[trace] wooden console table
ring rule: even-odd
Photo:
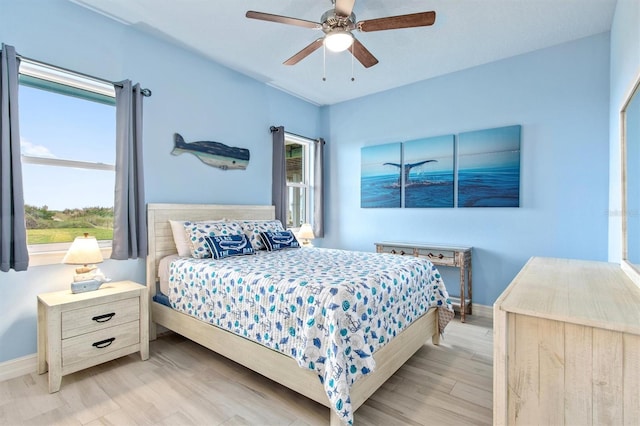
[[[428,258],[434,265],[456,267],[460,269],[460,298],[450,297],[453,305],[459,307],[462,322],[465,322],[465,314],[471,314],[472,304],[472,247],[443,245],[439,244],[421,243],[387,242],[375,243],[377,252]]]

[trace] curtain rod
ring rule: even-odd
[[[43,61],[35,60],[19,54],[16,54],[17,57],[23,60],[31,62],[38,65],[42,65],[74,74],[91,79],[96,80],[103,83],[110,84],[115,85],[113,86],[124,87],[121,83],[108,80],[80,72],[44,62]],[[150,97],[152,94],[152,90],[145,88],[141,90],[141,94],[146,97]]]
[[[313,140],[314,142],[318,142],[323,141],[321,142],[326,143],[322,138],[312,139],[306,136],[304,136],[294,133],[286,131],[284,132],[287,133],[296,137],[303,138],[301,139]],[[279,129],[279,127],[273,126],[274,125],[270,126],[270,130],[272,133],[278,131]]]

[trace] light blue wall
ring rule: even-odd
[[[146,196],[148,202],[169,202],[267,204],[271,202],[271,144],[270,125],[284,125],[288,130],[312,137],[319,136],[321,127],[319,108],[159,39],[148,36],[63,0],[0,0],[0,41],[13,46],[24,56],[113,81],[129,79],[151,89],[154,95],[144,100],[144,141]],[[39,293],[67,288],[73,270],[69,265],[31,267],[27,272],[0,273],[0,362],[36,353],[36,297]],[[206,166],[192,155],[172,156],[173,132],[180,132],[187,141],[212,140],[251,149],[251,161],[246,171],[224,171]],[[107,261],[99,266],[112,279],[132,279],[145,283],[145,261]]]
[[[633,83],[640,75],[640,2],[635,0],[618,0],[611,31],[610,112],[610,180],[609,191],[610,195],[609,246],[609,260],[613,262],[619,262],[621,258],[621,162],[621,152],[620,148],[621,132],[619,115],[624,101],[631,89]]]
[[[376,241],[420,241],[469,245],[474,247],[473,258],[474,302],[490,306],[531,256],[546,256],[607,260],[608,159],[609,51],[609,35],[606,33],[417,83],[409,86],[328,107],[329,130],[325,129],[329,152],[326,237],[322,243],[326,246],[372,251]],[[509,125],[522,124],[521,155],[521,208],[360,209],[360,150],[365,146]],[[442,271],[448,288],[457,295],[457,270]]]
[[[609,36],[604,34],[490,64],[342,104],[319,108],[172,45],[116,23],[61,0],[0,0],[1,13],[0,41],[13,45],[25,56],[115,81],[128,78],[153,90],[153,96],[145,101],[145,172],[147,202],[270,203],[271,161],[269,125],[283,125],[294,133],[327,138],[327,200],[326,237],[317,245],[372,251],[377,240],[436,241],[474,245],[474,302],[490,305],[531,255],[538,255],[606,260],[609,163],[614,174],[614,129],[609,133],[609,117],[613,117],[616,93],[626,90],[632,67],[638,67],[638,20],[637,1],[620,0],[611,38],[612,62],[624,62],[629,55],[635,59],[621,71],[612,63],[611,101],[609,97]],[[359,209],[360,148],[364,146],[512,124],[522,124],[522,156],[521,209]],[[0,362],[35,353],[35,302],[37,293],[66,288],[70,273],[68,265],[33,267],[27,273],[0,273]],[[170,156],[173,132],[180,132],[187,141],[209,139],[251,149],[252,161],[244,172],[225,172],[202,165],[193,156]],[[106,261],[100,266],[112,278],[144,281],[144,261]],[[445,269],[445,280],[456,285],[457,272]]]

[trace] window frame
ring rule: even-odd
[[[115,89],[112,84],[68,70],[22,58],[20,62],[19,77],[25,76],[29,79],[26,83],[21,77],[18,84],[35,88],[39,90],[47,90],[62,96],[75,96],[90,102],[99,102],[115,105]],[[62,243],[38,244],[28,245],[29,260],[30,266],[37,266],[55,264],[61,262],[72,242]],[[43,157],[21,154],[21,163],[48,166],[111,171],[115,174],[116,164]],[[98,242],[103,258],[108,259],[111,255],[112,240],[100,240]],[[90,92],[96,97],[82,96],[77,94]],[[40,80],[46,88],[32,83]],[[55,90],[64,86],[65,90]]]
[[[285,132],[284,139],[285,149],[285,153],[287,145],[296,144],[303,146],[303,156],[304,160],[302,165],[303,171],[303,182],[286,182],[287,194],[289,194],[290,188],[298,188],[305,191],[305,213],[303,223],[311,223],[312,219],[313,198],[314,166],[315,162],[313,157],[314,153],[313,145],[316,141],[312,139]],[[300,226],[293,226],[289,228],[295,231],[299,230]],[[288,199],[287,215],[291,206],[291,200]],[[284,223],[283,226],[287,227],[288,223]]]

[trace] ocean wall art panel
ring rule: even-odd
[[[512,126],[462,133],[458,135],[458,207],[519,207],[520,171],[520,147],[521,125]]]
[[[432,137],[410,141],[403,144],[403,157],[405,197],[404,206],[409,208],[414,207],[454,207],[454,135]]]
[[[361,208],[397,208],[401,207],[401,179],[400,166],[402,158],[401,143],[393,143],[381,145],[363,147],[361,150]]]

